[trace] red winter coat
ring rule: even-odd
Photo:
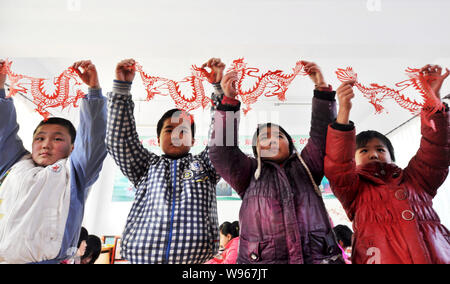
[[[236,264],[237,259],[238,255],[239,243],[239,237],[236,237],[229,241],[221,254],[214,257],[214,258],[205,263],[206,264]]]
[[[355,150],[355,130],[349,131],[339,131],[330,126],[327,138],[327,145],[325,163],[325,174],[329,179],[333,192],[342,204],[349,218],[353,222],[354,236],[352,262],[356,264],[371,263],[399,263],[403,264],[418,263],[450,263],[450,232],[441,224],[438,216],[432,207],[432,200],[440,186],[445,180],[448,174],[450,157],[449,144],[449,117],[448,112],[442,113],[437,113],[431,117],[436,122],[436,133],[422,121],[422,136],[420,148],[407,167],[402,170],[394,164],[378,163],[373,163],[360,167],[356,167],[354,159]]]

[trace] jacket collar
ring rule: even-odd
[[[380,184],[385,184],[389,182],[393,182],[394,181],[397,185],[401,183],[403,177],[403,173],[402,169],[397,166],[396,164],[392,163],[387,163],[373,162],[362,166],[358,166],[356,169],[359,174],[367,179],[368,179],[375,183]]]
[[[190,155],[192,155],[189,152],[184,155],[180,157],[178,157],[176,158],[169,155],[163,154],[162,157],[170,160],[177,160],[182,159],[189,156]]]

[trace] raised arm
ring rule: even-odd
[[[144,175],[147,173],[150,164],[155,163],[159,160],[158,156],[145,149],[140,141],[136,128],[136,124],[133,112],[134,110],[134,105],[130,91],[133,80],[135,76],[135,61],[131,59],[120,61],[116,68],[116,79],[114,83],[112,92],[108,94],[108,114],[107,135],[106,142],[108,153],[112,156],[124,175],[136,186]]]
[[[6,76],[1,70],[4,70],[4,61],[0,59],[0,116],[1,116],[0,123],[0,178],[21,158],[28,153],[24,147],[22,142],[18,135],[19,127],[17,123],[17,117],[12,98],[6,98],[6,92],[4,88],[6,80]]]
[[[220,102],[224,95],[223,91],[220,85],[221,79],[222,81],[225,65],[219,58],[211,58],[200,67],[206,75],[208,82],[212,84],[214,91],[211,98],[212,102],[211,110],[210,112],[211,122],[210,126],[208,130],[208,144],[204,151],[199,154],[200,158],[204,161],[207,166],[211,177],[213,177],[216,184],[220,181],[221,177],[217,172],[211,161],[210,156],[209,141],[211,141],[211,137],[213,130],[215,118],[215,114],[217,106]]]
[[[310,78],[315,85],[314,96],[312,102],[311,124],[310,133],[310,138],[307,144],[301,154],[312,173],[316,183],[319,185],[324,175],[323,164],[324,158],[328,125],[333,122],[336,117],[336,110],[335,93],[330,85],[327,84],[320,68],[316,63],[312,62],[302,61],[305,66],[305,71],[308,72]]]
[[[81,188],[89,188],[97,179],[101,170],[106,154],[106,147],[105,143],[106,131],[106,99],[102,94],[95,65],[88,61],[78,61],[72,66],[76,71],[85,84],[89,85],[88,96],[82,99],[80,110],[80,122],[77,130],[77,134],[74,146],[74,150],[70,157],[74,177]]]
[[[213,129],[210,142],[210,158],[216,170],[225,181],[231,185],[234,190],[242,197],[245,195],[245,191],[250,184],[251,178],[256,169],[257,165],[256,160],[249,157],[242,152],[238,146],[238,132],[240,102],[235,99],[237,94],[234,88],[234,82],[236,79],[236,73],[232,72],[224,76],[221,85],[224,92],[223,98],[217,101],[217,108],[214,117]]]
[[[421,118],[421,132],[422,136],[419,150],[416,154],[410,161],[404,171],[406,175],[416,182],[418,182],[424,190],[434,197],[437,193],[438,188],[442,185],[448,175],[450,160],[450,136],[449,113],[449,109],[446,104],[444,109],[432,115],[426,114],[432,110],[424,109]],[[427,65],[420,70],[430,79],[428,83],[436,98],[440,101],[440,90],[444,80],[450,75],[448,68],[442,75],[442,67],[435,65]],[[433,121],[435,125],[435,132],[424,120],[427,119]]]
[[[353,123],[349,121],[350,112],[352,105],[351,100],[354,96],[352,85],[355,83],[351,81],[342,84],[337,90],[337,94],[339,101],[339,110],[336,121],[329,126],[328,130],[326,146],[326,154],[324,162],[324,168],[325,176],[329,179],[332,190],[334,194],[342,204],[348,215],[352,218],[354,212],[352,205],[358,193],[359,183],[359,177],[356,173],[355,152],[356,148],[355,131]]]

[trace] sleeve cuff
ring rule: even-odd
[[[351,120],[349,124],[341,124],[336,122],[336,119],[331,125],[332,128],[339,131],[345,131],[343,132],[351,131],[355,129],[354,123]]]
[[[95,98],[102,98],[103,94],[102,96],[102,90],[101,88],[97,89],[89,88],[88,91],[87,97],[88,99]]]
[[[332,89],[326,90],[322,90],[324,89],[316,90],[318,89],[314,90],[314,97],[318,98],[318,99],[330,101],[335,101],[336,92],[331,90]]]
[[[125,94],[129,94],[131,90],[132,84],[132,82],[128,82],[124,81],[114,80],[113,84],[113,88],[112,88],[114,93]]]
[[[220,84],[221,83],[213,83],[212,86],[213,84],[214,92],[218,95],[223,95],[224,93],[222,88]]]
[[[240,101],[233,98],[230,98],[224,95],[219,105],[217,106],[217,110],[228,111],[239,111],[240,109],[241,102]]]

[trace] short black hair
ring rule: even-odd
[[[259,124],[256,131],[253,136],[252,143],[252,147],[255,158],[257,158],[258,157],[256,144],[257,146],[257,140],[260,133],[263,129],[267,127],[268,128],[274,127],[279,128],[279,129],[286,137],[289,143],[289,147],[290,155],[294,152],[295,148],[295,146],[291,137],[282,127],[276,124],[272,123],[268,122],[270,123]]]
[[[159,138],[163,127],[165,122],[167,119],[171,119],[173,117],[185,116],[190,120],[191,124],[191,128],[192,138],[196,137],[195,136],[195,124],[193,116],[187,112],[183,110],[177,109],[171,109],[164,114],[158,122],[157,127],[157,137]]]
[[[219,229],[222,234],[226,236],[229,234],[234,238],[239,237],[240,228],[239,227],[239,223],[240,222],[236,221],[232,223],[228,222],[224,222],[224,223],[220,225]]]
[[[384,135],[376,131],[372,130],[368,130],[360,133],[356,136],[356,149],[359,149],[365,147],[369,141],[375,138],[381,141],[387,148],[389,152],[392,161],[395,162],[394,148],[393,147],[389,139]]]
[[[53,117],[46,120],[41,121],[37,127],[35,129],[33,133],[33,137],[35,135],[39,127],[43,126],[44,125],[59,125],[65,127],[68,131],[71,137],[71,143],[74,144],[76,136],[76,130],[72,123],[68,120],[63,118],[55,117]]]
[[[342,241],[344,247],[350,247],[352,244],[352,237],[353,233],[351,229],[348,226],[344,225],[338,225],[333,228],[333,230],[334,232],[338,241]]]

